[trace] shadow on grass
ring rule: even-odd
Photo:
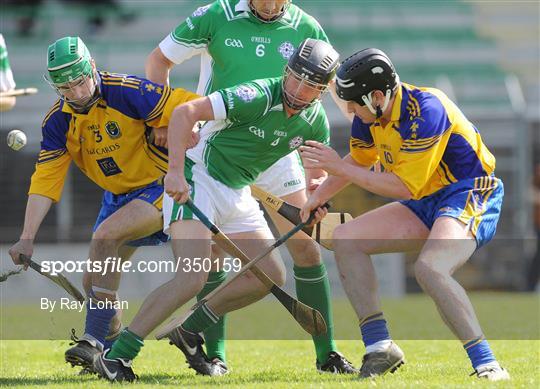
[[[279,371],[268,370],[246,375],[233,375],[222,377],[209,377],[197,376],[190,372],[185,374],[181,373],[176,374],[158,373],[143,374],[135,383],[142,385],[156,386],[159,385],[181,385],[197,387],[207,387],[219,385],[243,385],[284,382],[295,382],[294,377],[284,377],[283,372]],[[14,377],[0,378],[0,387],[23,386],[36,385],[34,386],[65,385],[69,387],[72,385],[82,385],[87,384],[90,386],[95,384],[106,383],[106,381],[100,379],[96,376],[91,376],[83,377],[75,375],[74,376],[38,377]],[[302,383],[307,384],[311,383],[316,384],[321,384],[321,376],[317,374],[302,376]],[[344,382],[356,381],[357,376],[353,375],[348,377],[332,377],[335,383]]]
[[[55,384],[58,385],[66,384],[64,385],[75,384],[81,384],[85,382],[90,382],[97,381],[97,376],[95,380],[90,377],[86,378],[75,375],[74,376],[38,377],[6,377],[0,378],[0,387],[21,386],[27,386],[34,385],[43,386]]]

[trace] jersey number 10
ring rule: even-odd
[[[393,164],[393,159],[391,153],[387,151],[384,151],[384,155],[386,163],[389,164]]]

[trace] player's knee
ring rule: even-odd
[[[208,278],[208,273],[191,271],[188,277],[186,277],[186,274],[182,272],[182,273],[176,275],[172,281],[176,284],[178,288],[186,290],[190,290],[194,295],[198,294],[204,287]]]
[[[276,284],[281,287],[285,284],[286,280],[286,269],[280,259],[273,258],[271,264],[267,264],[261,268],[272,280]],[[254,274],[250,272],[246,272],[245,274],[251,282],[259,284],[261,288],[266,288],[258,279]],[[264,261],[268,261],[266,258]]]
[[[291,241],[291,245],[288,245],[289,250],[294,261],[296,265],[299,265],[304,267],[311,266],[315,266],[321,264],[321,255],[320,250],[317,243],[310,239],[295,239],[297,240]]]
[[[448,272],[443,269],[434,262],[427,261],[419,259],[421,260],[417,260],[414,266],[415,275],[416,279],[421,286],[425,286],[434,283],[442,281],[445,278],[449,276]]]
[[[92,237],[94,241],[93,243],[101,247],[110,247],[108,246],[116,247],[120,247],[123,242],[122,239],[120,239],[118,231],[116,231],[112,228],[105,225],[100,225],[94,233]]]
[[[332,244],[335,252],[353,252],[355,253],[360,252],[364,253],[369,254],[370,249],[368,245],[367,246],[368,241],[361,238],[357,231],[353,231],[349,226],[343,224],[336,227],[332,235]]]
[[[332,234],[332,239],[335,241],[345,241],[357,239],[359,238],[358,233],[358,231],[356,231],[346,224],[337,225]]]
[[[272,275],[272,278],[277,285],[281,287],[282,287],[285,285],[286,279],[286,271],[284,267],[283,269],[276,270],[276,273]]]

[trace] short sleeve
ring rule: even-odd
[[[68,169],[71,161],[71,157],[67,151],[66,144],[66,133],[69,127],[69,116],[61,111],[61,103],[59,100],[48,113],[43,121],[41,149],[39,155],[34,174],[32,175],[30,188],[28,194],[39,194],[57,201],[60,199]]]
[[[378,161],[378,153],[376,149],[369,125],[363,123],[359,117],[355,116],[352,123],[350,141],[349,139],[350,155],[355,161],[357,163],[362,166],[370,167]]]
[[[198,8],[179,25],[166,37],[160,42],[159,47],[164,55],[171,61],[176,64],[180,64],[191,57],[200,53],[207,47],[214,34],[215,27],[218,23],[220,6],[216,2]]]
[[[264,115],[271,107],[273,99],[270,89],[264,79],[251,82],[244,83],[217,91],[221,96],[224,102],[226,113],[226,118],[230,121],[240,123],[252,121]]]

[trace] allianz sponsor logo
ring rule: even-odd
[[[254,126],[250,126],[249,129],[250,132],[259,137],[263,139],[265,138],[265,134],[264,130],[263,130],[259,128]]]
[[[240,39],[226,38],[224,43],[227,47],[244,48],[244,47]]]

